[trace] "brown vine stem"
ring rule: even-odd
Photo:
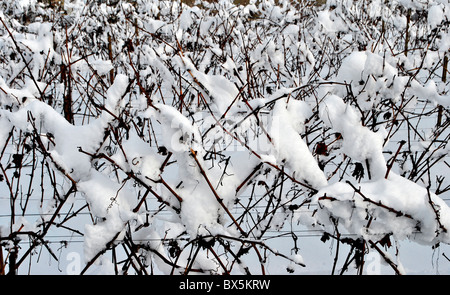
[[[47,233],[50,227],[54,222],[54,221],[59,214],[61,209],[70,195],[71,194],[76,191],[76,185],[74,182],[67,192],[54,213],[53,214],[50,220],[44,228],[41,234],[37,235],[36,238],[42,241],[44,237]],[[32,252],[35,247],[39,245],[40,244],[34,241],[33,242],[32,244],[17,263],[15,268],[18,268],[28,255]],[[48,252],[52,253],[50,250]],[[42,244],[46,245],[45,243]]]
[[[430,187],[429,185],[427,188],[427,191],[428,201],[436,217],[436,220],[438,224],[440,229],[445,233],[447,232],[447,230],[441,222],[440,220],[440,216],[439,211],[436,207],[434,203],[431,198]],[[437,230],[436,235],[439,235],[439,233]]]
[[[122,171],[130,178],[131,178],[144,187],[150,192],[154,195],[159,202],[169,206],[177,212],[179,212],[179,208],[175,207],[166,201],[151,188],[153,187],[150,186],[142,180],[132,171]],[[110,162],[111,164],[120,169],[123,170],[115,161],[108,156],[103,153],[97,154],[95,155],[91,153],[85,151],[80,147],[78,148],[79,152],[86,154],[90,156],[94,159],[97,159],[102,158]],[[141,200],[137,207],[134,209],[137,212],[144,201],[147,195],[148,194],[144,194],[144,196]]]
[[[247,233],[243,230],[239,224],[228,209],[223,202],[223,199],[219,196],[214,188],[211,183],[204,170],[199,162],[197,158],[196,153],[193,149],[190,149],[192,155],[194,159],[200,170],[201,175],[202,175],[205,180],[216,198],[216,199],[227,214],[244,237],[246,237]],[[257,248],[255,244],[256,243],[251,243],[252,246],[255,250],[257,254],[258,258],[261,263],[261,269],[263,274],[265,274],[265,270],[264,266],[262,262],[262,257]]]
[[[385,205],[380,201],[377,202],[367,197],[362,193],[360,189],[356,188],[351,182],[347,180],[346,183],[350,185],[354,190],[357,193],[363,198],[363,200],[378,206],[387,210],[390,212],[394,213],[398,216],[402,216],[406,217],[410,219],[414,219],[411,215],[401,212],[391,207]]]
[[[25,64],[26,67],[32,81],[38,91],[40,96],[40,100],[44,99],[43,98],[43,93],[38,85],[38,84],[35,78],[32,73],[31,68],[30,70],[29,64],[23,54],[22,51],[19,46],[13,35],[5,23],[4,24],[3,18],[0,17],[0,22],[1,22],[8,33],[21,57],[21,58]]]
[[[382,256],[385,261],[390,265],[397,275],[402,275],[402,274],[398,268],[398,265],[393,262],[373,241],[370,240],[368,241],[372,248],[376,249],[378,253]]]
[[[192,149],[190,149],[191,154],[200,170],[200,172],[203,177],[204,178],[215,197],[218,202],[227,214],[231,219],[243,236],[247,235],[245,231],[241,228],[239,224],[228,209],[223,202],[223,200],[218,194],[211,183],[202,166],[198,160],[196,155],[197,153]]]
[[[385,175],[385,179],[387,179],[390,171],[391,170],[396,158],[398,155],[400,151],[404,144],[406,144],[406,141],[403,140],[399,142],[400,144],[396,152],[396,153],[389,164],[388,165],[387,170]]]
[[[214,250],[213,247],[209,247],[208,249],[213,255],[219,263],[225,272],[225,274],[229,275],[230,274],[226,267],[218,255]]]
[[[120,234],[123,231],[118,231],[114,236],[105,246],[102,250],[97,253],[86,265],[80,273],[80,275],[82,275],[93,265],[95,261],[111,247],[116,239]]]

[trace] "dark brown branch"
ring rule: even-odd
[[[401,271],[399,270],[398,265],[393,262],[373,241],[369,240],[369,243],[371,246],[372,247],[377,250],[377,251],[389,265],[390,265],[397,275],[402,275]]]
[[[358,195],[360,195],[363,199],[363,200],[380,207],[385,209],[389,211],[390,212],[394,213],[398,216],[402,216],[411,219],[415,220],[414,219],[411,215],[401,212],[393,208],[389,207],[385,205],[380,201],[376,202],[371,199],[367,197],[349,181],[346,181],[346,183],[350,185]]]
[[[245,236],[247,235],[245,231],[241,228],[239,224],[228,209],[223,202],[223,200],[218,194],[212,185],[204,170],[202,166],[199,162],[196,155],[197,153],[193,150],[191,148],[191,154],[200,170],[200,172],[203,177],[204,178],[215,197],[218,202],[227,214],[244,237]]]

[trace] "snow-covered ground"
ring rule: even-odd
[[[307,1],[294,4],[289,1],[252,1],[242,6],[223,0],[214,3],[198,1],[192,7],[176,1],[135,0],[101,1],[66,0],[63,4],[5,0],[0,5],[0,221],[1,257],[0,272],[75,274],[79,273],[212,274],[303,274],[450,274],[450,221],[448,168],[449,110],[450,103],[448,70],[450,6],[447,1],[328,1],[323,6]]]

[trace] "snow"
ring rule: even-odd
[[[281,99],[276,102],[273,113],[273,118],[270,127],[270,132],[273,142],[274,150],[272,153],[277,159],[277,163],[281,163],[285,162],[290,169],[293,176],[300,180],[304,180],[315,188],[319,188],[327,184],[325,176],[318,166],[308,147],[300,135],[304,130],[304,123],[307,117],[311,116],[311,111],[305,102],[300,101],[290,100],[288,104],[285,99]]]
[[[196,79],[195,83],[200,83],[201,87],[204,87],[206,91],[205,96],[211,99],[212,104],[214,107],[214,111],[216,111],[220,114],[222,114],[232,105],[233,101],[238,97],[239,91],[234,84],[222,76],[216,75],[207,75],[197,70],[193,64],[186,59],[182,59],[187,68],[190,72],[195,80]]]
[[[432,5],[428,10],[427,20],[430,27],[432,29],[436,28],[436,26],[440,24],[444,19],[444,12],[443,10],[444,6],[438,5]]]
[[[85,266],[96,257],[97,273],[115,273],[115,263],[105,254],[115,247],[133,251],[148,270],[169,274],[194,269],[219,275],[224,270],[219,260],[234,273],[258,272],[261,259],[268,270],[299,273],[320,268],[315,262],[315,249],[323,249],[301,235],[341,235],[354,243],[361,241],[374,253],[371,242],[381,246],[386,236],[394,241],[396,249],[383,249],[401,273],[409,273],[407,255],[392,255],[401,243],[413,242],[428,248],[450,244],[450,209],[448,205],[448,130],[449,88],[443,77],[443,63],[450,47],[448,25],[450,6],[446,1],[370,1],[329,1],[320,7],[286,1],[253,1],[240,7],[226,0],[191,7],[180,2],[147,0],[134,3],[90,3],[87,7],[84,0],[65,1],[61,11],[51,10],[36,1],[2,1],[0,16],[13,35],[0,26],[0,211],[7,217],[14,210],[15,218],[0,219],[1,237],[20,231],[47,234],[46,224],[58,233],[72,226],[81,242]],[[405,52],[404,31],[408,25],[410,36],[409,50]],[[73,120],[68,120],[66,101],[70,98]],[[410,8],[412,22],[408,23],[405,14]],[[85,218],[73,213],[79,207]],[[345,244],[346,239],[332,242]]]
[[[359,118],[353,107],[346,103],[339,97],[335,95],[330,95],[323,103],[320,110],[320,116],[325,123],[334,130],[342,134],[343,140],[342,151],[351,158],[359,162],[369,161],[371,174],[376,179],[384,177],[386,170],[386,163],[382,153],[383,137],[378,134],[371,131],[366,127],[362,126]]]
[[[346,28],[346,26],[340,18],[335,16],[333,13],[327,10],[323,10],[325,11],[320,11],[317,13],[318,17],[318,21],[324,28],[326,32],[333,33],[340,31],[344,31]]]
[[[84,249],[84,257],[88,262],[114,238],[116,232],[120,232],[124,229],[127,222],[136,217],[131,211],[134,204],[130,197],[132,194],[127,188],[123,188],[118,184],[112,181],[102,174],[97,172],[92,174],[89,180],[79,182],[77,186],[78,190],[84,193],[86,199],[89,204],[93,214],[104,220],[94,225],[86,224],[85,229],[85,237],[86,245]]]
[[[396,99],[401,94],[400,90],[396,92],[390,90],[392,83],[394,83],[394,87],[402,80],[401,76],[399,79],[397,70],[390,64],[384,60],[382,56],[373,53],[369,51],[360,51],[358,52],[353,52],[342,61],[342,64],[336,76],[336,81],[351,85],[353,94],[358,96],[358,104],[363,110],[371,109],[374,105],[378,104],[379,97],[378,93],[385,95],[393,96],[392,99]],[[399,89],[404,89],[403,84],[400,84]],[[345,93],[341,90],[340,95]]]
[[[444,201],[431,192],[429,197],[426,189],[392,172],[388,179],[383,179],[356,184],[357,188],[365,197],[360,196],[350,184],[339,183],[333,184],[320,190],[315,201],[322,205],[324,209],[317,221],[325,224],[329,223],[329,214],[342,221],[343,229],[340,233],[351,233],[369,240],[378,240],[390,232],[395,240],[403,240],[408,238],[427,245],[433,245],[441,242],[448,243],[450,237],[448,232],[441,229],[437,221],[432,205],[440,210],[440,222],[444,228],[448,228],[450,221],[448,213],[449,208]],[[386,206],[396,210],[388,213],[380,206]],[[374,219],[368,227],[368,216]],[[324,196],[336,198],[336,200],[321,198]],[[334,227],[333,223],[327,226]]]
[[[436,105],[441,105],[444,107],[449,107],[450,105],[450,97],[448,94],[444,96],[440,95],[438,91],[437,87],[434,81],[430,81],[425,85],[424,86],[420,85],[417,81],[413,81],[412,83],[412,87],[418,97],[418,98],[430,101]]]
[[[90,64],[100,76],[107,74],[109,71],[113,69],[113,66],[111,61],[109,60],[104,61],[106,60],[93,59],[92,57],[89,59],[93,60],[90,62]]]

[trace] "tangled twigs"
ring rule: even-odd
[[[147,184],[134,173],[131,171],[127,171],[126,173],[128,177],[129,177],[147,189],[147,191],[151,193],[156,197],[159,202],[169,206],[178,212],[179,212],[179,208],[175,207],[168,202],[164,200],[163,199],[160,195],[153,190],[152,187]],[[78,148],[79,152],[86,154],[90,156],[94,159],[105,159],[118,168],[121,169],[121,166],[116,163],[112,158],[102,153],[95,155],[92,154],[85,151],[80,147]],[[145,200],[147,195],[147,193],[146,193],[137,206],[132,210],[139,210],[140,207]],[[178,199],[181,203],[182,199],[178,197]]]
[[[312,5],[312,1],[244,1],[200,1],[195,8],[182,1],[92,1],[86,7],[75,1],[56,7],[37,1],[2,0],[0,4],[0,227],[0,274],[35,272],[34,263],[42,264],[41,249],[58,263],[57,272],[64,272],[64,254],[84,252],[89,258],[72,268],[85,274],[99,269],[120,274],[191,274],[278,273],[283,268],[289,273],[308,272],[302,256],[315,255],[314,243],[333,241],[329,268],[319,270],[334,273],[367,271],[369,249],[383,257],[396,273],[402,271],[400,262],[389,260],[389,237],[397,241],[406,237],[432,246],[449,244],[448,199],[450,187],[447,183],[449,127],[448,46],[444,39],[449,33],[446,4],[436,0],[416,2],[413,7],[401,1],[334,1],[332,5]],[[313,256],[325,260],[328,252]]]
[[[43,93],[40,88],[30,68],[29,63],[26,59],[23,53],[13,35],[10,30],[9,30],[2,17],[0,17],[0,21],[10,37],[13,42],[16,49],[25,65],[26,68],[31,79],[40,95],[40,99],[43,100]]]

